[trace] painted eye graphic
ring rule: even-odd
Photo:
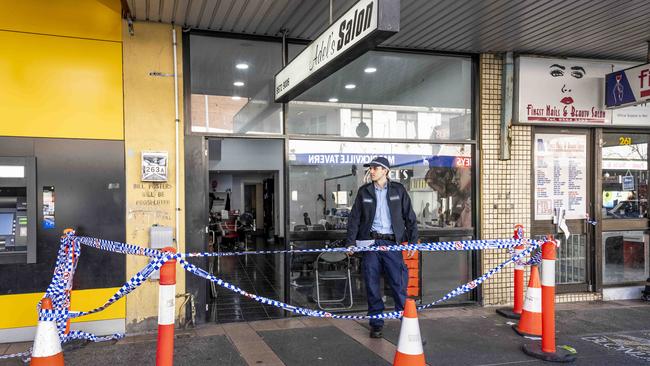
[[[566,67],[558,64],[554,64],[550,66],[550,75],[554,77],[559,77],[564,75],[565,68]]]
[[[578,79],[582,78],[586,73],[585,69],[583,67],[579,66],[574,66],[572,67],[571,68],[571,76]]]

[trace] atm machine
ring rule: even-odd
[[[17,263],[36,263],[36,226],[37,214],[35,161],[35,157],[0,157],[0,264]]]

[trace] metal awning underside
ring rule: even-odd
[[[526,53],[610,59],[645,61],[647,52],[646,40],[650,40],[650,1],[645,0],[401,0],[401,31],[381,44],[386,46],[417,49],[474,53],[512,51]],[[329,0],[127,0],[133,18],[142,21],[173,23],[191,28],[255,35],[279,36],[282,29],[286,29],[290,38],[311,40],[326,28],[329,20]],[[333,0],[334,19],[349,8],[356,0]]]

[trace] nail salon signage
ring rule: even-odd
[[[628,63],[615,63],[591,60],[565,58],[561,59],[526,56],[519,56],[516,61],[515,121],[521,123],[565,126],[586,125],[606,126],[617,125],[650,125],[650,119],[645,118],[650,110],[645,107],[636,107],[626,110],[622,109],[614,113],[606,108],[603,97],[605,90],[605,76],[612,71],[629,67]]]

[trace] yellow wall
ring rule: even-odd
[[[180,208],[184,206],[183,175],[183,124],[181,112],[181,124],[179,128],[181,187],[175,187],[174,175],[176,171],[174,150],[175,138],[174,79],[170,76],[151,76],[150,71],[173,75],[172,25],[137,21],[134,26],[134,36],[129,35],[126,24],[123,28],[124,77],[126,173],[127,218],[127,241],[141,245],[149,245],[149,228],[154,224],[173,227],[175,223],[175,189],[180,189]],[[156,324],[158,291],[157,282],[148,281],[127,297],[127,331],[150,328]],[[166,151],[169,155],[168,183],[158,184],[141,182],[141,151]],[[181,30],[177,26],[179,85],[179,111],[183,110],[182,83]],[[146,258],[130,256],[127,259],[127,276],[131,276],[145,266]],[[185,273],[181,267],[177,265],[177,293],[184,293]],[[178,251],[184,251],[184,220],[181,214],[181,226],[179,230],[177,247]]]
[[[43,296],[43,293],[30,293],[26,294],[10,295],[0,296],[0,309],[6,309],[3,313],[12,315],[0,317],[0,329],[5,328],[12,328],[36,326],[38,317],[36,309],[37,304]],[[71,309],[77,311],[86,311],[91,310],[104,304],[119,288],[103,288],[101,289],[73,290],[71,297]],[[98,313],[78,318],[72,320],[72,322],[83,322],[99,320],[118,319],[123,319],[125,316],[126,308],[124,299],[120,299],[106,309]]]
[[[0,136],[17,136],[104,139],[123,139],[123,108],[120,0],[59,0],[55,1],[35,0],[12,1],[0,0],[0,40],[3,50],[0,60],[0,109]]]

